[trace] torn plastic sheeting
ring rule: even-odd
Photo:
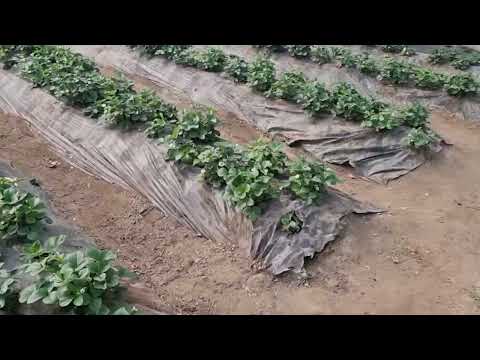
[[[233,209],[224,201],[220,192],[213,190],[198,179],[199,169],[181,168],[164,160],[166,148],[147,139],[144,134],[134,131],[126,133],[104,127],[62,103],[40,89],[32,89],[31,84],[4,70],[0,70],[0,110],[23,118],[53,145],[54,149],[69,163],[91,174],[141,193],[157,207],[167,213],[177,217],[208,238],[219,241],[235,241],[253,257],[259,260],[265,268],[276,274],[289,270],[302,271],[304,257],[322,249],[339,234],[341,220],[350,213],[371,213],[380,211],[367,204],[363,204],[339,192],[331,191],[322,205],[305,208],[303,203],[285,198],[272,202],[254,226],[244,215]],[[292,209],[297,209],[305,217],[303,231],[289,236],[279,230],[280,217]]]
[[[116,69],[128,76],[145,78],[162,88],[159,92],[166,100],[177,101],[179,93],[195,102],[223,110],[266,132],[286,138],[287,142],[300,144],[319,160],[337,164],[347,163],[354,167],[359,175],[381,182],[387,182],[413,170],[425,162],[425,157],[422,153],[411,150],[405,143],[407,134],[406,128],[393,132],[376,132],[375,130],[362,128],[359,124],[330,116],[322,118],[309,118],[298,106],[279,100],[269,100],[262,95],[254,92],[246,85],[235,84],[232,80],[223,78],[217,74],[177,65],[159,57],[148,59],[129,49],[125,46],[100,45],[98,46],[69,46],[73,50],[93,59],[101,66]],[[350,74],[338,71],[335,72],[322,72],[323,76],[320,80],[330,84],[340,81],[352,82]],[[232,49],[243,56],[253,58],[252,48],[237,46],[222,46],[228,53]],[[291,69],[288,63],[290,57],[284,55],[284,69]],[[309,77],[317,73],[310,68]]]

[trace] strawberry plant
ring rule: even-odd
[[[371,112],[366,116],[361,125],[364,127],[374,128],[376,131],[389,130],[397,127],[401,125],[401,120],[396,110],[388,108],[382,110],[378,112]]]
[[[208,48],[207,50],[198,53],[197,62],[196,66],[201,69],[206,71],[215,72],[220,72],[224,69],[227,57],[222,50],[215,48]]]
[[[332,96],[334,103],[334,109],[336,114],[341,116],[348,120],[354,120],[356,121],[363,120],[367,111],[371,110],[372,102],[365,98],[351,85],[347,83],[340,83],[332,90]]]
[[[101,114],[100,118],[109,124],[127,127],[137,123],[148,123],[161,118],[168,122],[172,122],[176,120],[176,109],[171,105],[165,104],[152,90],[143,90],[137,93],[132,91],[126,92],[119,92],[115,91],[107,95],[101,100],[96,103],[94,107],[101,109],[99,112]]]
[[[333,101],[331,95],[322,83],[315,81],[313,82],[306,82],[299,90],[297,98],[297,101],[307,113],[313,116],[318,115],[322,113],[328,113],[331,109],[333,105]]]
[[[318,204],[319,200],[326,190],[327,186],[335,185],[339,181],[334,172],[321,163],[317,162],[309,161],[303,158],[299,158],[289,162],[288,165],[289,178],[282,187],[287,189],[300,199],[304,200],[307,205]]]
[[[102,90],[104,85],[105,79],[97,70],[94,63],[89,60],[60,47],[43,46],[37,48],[29,55],[28,59],[20,63],[22,75],[37,86],[45,88],[56,97],[63,100],[69,105],[84,107],[90,106],[102,97]]]
[[[248,72],[248,64],[246,61],[235,55],[228,55],[227,62],[225,66],[225,72],[233,78],[235,82],[243,83],[247,82]]]
[[[290,211],[284,215],[280,218],[280,222],[282,230],[283,231],[288,233],[293,234],[297,233],[301,231],[303,227],[303,222],[298,216],[295,211]]]
[[[247,78],[249,85],[256,90],[262,92],[269,91],[275,81],[275,66],[273,62],[269,59],[263,56],[259,56],[249,65],[248,74]]]
[[[258,170],[258,172],[264,175],[272,174],[274,176],[278,176],[283,174],[285,170],[285,166],[287,159],[286,155],[282,150],[282,145],[279,143],[267,141],[263,139],[259,139],[248,146],[246,156],[249,168],[253,171]]]
[[[149,122],[147,127],[145,130],[145,134],[150,138],[158,138],[163,139],[163,135],[169,133],[169,126],[168,128],[169,123],[161,113],[160,115],[156,117]]]
[[[311,47],[310,54],[310,58],[312,61],[321,65],[326,63],[330,63],[333,62],[333,55],[330,49],[326,47],[322,47],[316,46],[315,47]]]
[[[33,45],[0,45],[0,61],[4,64],[3,68],[8,70],[9,69],[16,65],[21,61],[27,56],[31,54],[37,47]]]
[[[214,146],[208,146],[198,156],[194,163],[202,168],[202,176],[209,183],[218,188],[225,187],[224,195],[227,200],[237,207],[254,221],[261,213],[261,204],[266,201],[277,196],[279,192],[279,182],[276,178],[285,172],[286,155],[281,151],[281,145],[263,140],[258,140],[243,150],[240,146],[224,143],[218,143]]]
[[[335,48],[336,57],[337,61],[341,64],[341,66],[349,68],[353,68],[356,66],[357,60],[357,55],[355,55],[348,49],[344,49],[338,50],[341,48]]]
[[[480,54],[472,50],[469,50],[457,48],[445,48],[436,49],[430,54],[428,59],[430,63],[435,64],[449,64],[457,69],[462,70],[467,70],[471,66],[480,65]]]
[[[283,174],[285,168],[286,156],[281,150],[281,145],[276,143],[271,143],[264,140],[259,140],[254,143],[249,145],[244,156],[235,162],[229,166],[219,170],[217,174],[225,180],[226,185],[224,194],[226,199],[237,207],[242,211],[250,218],[254,221],[261,213],[261,204],[270,199],[277,197],[279,193],[279,181],[274,177]]]
[[[256,220],[261,214],[261,209],[260,204],[278,196],[279,191],[278,184],[274,179],[272,174],[265,175],[256,168],[251,169],[247,167],[240,167],[238,168],[230,167],[226,173],[222,174],[226,180],[225,197],[228,201],[245,213],[252,221]]]
[[[116,313],[130,313],[129,309],[119,307],[115,302],[119,291],[121,278],[132,276],[129,272],[122,268],[112,265],[116,257],[111,251],[104,251],[93,248],[82,251],[76,251],[66,254],[62,253],[58,247],[66,240],[64,236],[48,239],[45,247],[37,242],[26,248],[24,258],[25,263],[22,268],[24,272],[32,277],[33,283],[20,291],[19,303],[31,304],[41,300],[44,303],[58,306],[66,312],[75,314],[106,315]]]
[[[285,45],[285,47],[289,54],[295,57],[302,58],[306,58],[310,56],[311,48],[311,46],[307,45]]]
[[[18,190],[16,186],[15,180],[2,178],[0,189],[0,239],[8,239],[16,237],[33,241],[37,239],[41,230],[41,221],[46,219],[45,206],[39,198],[30,193]]]
[[[174,60],[183,53],[183,52],[191,47],[190,45],[133,45],[132,48],[138,47],[142,53],[151,56],[163,56],[170,60]]]
[[[377,75],[380,71],[379,67],[375,61],[375,60],[371,58],[368,54],[361,54],[363,55],[358,55],[356,58],[356,64],[355,64],[359,71],[365,74],[370,75]]]
[[[299,94],[301,90],[306,83],[306,80],[302,72],[286,72],[281,75],[279,79],[274,82],[271,88],[267,93],[267,96],[271,97],[280,98],[289,101],[296,101]]]
[[[434,49],[428,58],[428,61],[433,64],[443,64],[448,63],[454,60],[456,57],[457,51],[453,48],[449,48],[443,47],[445,48]]]
[[[415,149],[426,149],[433,143],[438,141],[438,137],[434,133],[428,129],[419,128],[415,128],[410,130],[409,134],[407,136],[406,141],[407,145]]]
[[[395,84],[406,84],[410,81],[412,72],[412,66],[406,62],[398,61],[392,58],[387,58],[384,63],[380,70],[379,79],[385,81]]]
[[[453,96],[457,96],[461,97],[462,96],[473,95],[478,93],[480,86],[479,82],[470,74],[461,74],[457,75],[453,75],[446,80],[444,87],[448,94]]]
[[[425,68],[418,67],[414,69],[413,75],[413,79],[415,84],[418,88],[425,89],[434,90],[441,89],[444,85],[447,78],[444,74],[437,73]]]
[[[253,45],[254,47],[267,49],[268,50],[272,52],[283,52],[287,49],[282,45]]]
[[[246,166],[247,159],[245,155],[245,151],[238,145],[225,142],[220,142],[213,146],[207,146],[198,156],[192,164],[202,168],[202,176],[205,181],[216,188],[220,188],[226,185],[226,175],[230,168],[237,168]]]
[[[382,51],[390,53],[400,53],[405,47],[405,45],[382,45],[381,47]]]
[[[428,124],[427,120],[429,115],[428,111],[424,106],[417,102],[416,102],[411,105],[404,108],[400,111],[400,116],[405,124],[413,128],[425,128]]]
[[[382,45],[381,47],[382,51],[389,53],[397,53],[406,56],[412,56],[416,54],[415,50],[411,48],[406,45]]]
[[[2,268],[4,264],[0,262],[0,309],[4,308],[7,303],[9,299],[13,294],[13,287],[15,283],[15,279],[13,278],[9,272],[3,269]]]
[[[198,50],[191,48],[188,49],[177,54],[173,60],[177,64],[185,66],[198,67],[199,65],[199,61],[201,58],[201,52]]]
[[[218,121],[213,110],[203,111],[191,110],[193,111],[183,110],[171,134],[166,137],[169,148],[167,154],[169,159],[188,164],[192,164],[203,149],[202,148],[217,141],[219,134],[215,127]]]

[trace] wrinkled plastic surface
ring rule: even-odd
[[[172,62],[158,57],[151,59],[144,57],[125,46],[100,45],[98,46],[68,46],[73,50],[93,59],[101,66],[117,70],[129,76],[146,78],[165,90],[161,95],[167,99],[174,100],[182,97],[229,113],[262,130],[284,138],[291,145],[300,145],[320,160],[336,164],[348,164],[356,168],[358,174],[380,182],[387,182],[413,170],[426,161],[424,154],[412,150],[405,145],[408,128],[402,127],[394,132],[377,132],[372,129],[366,129],[355,123],[331,116],[318,119],[309,118],[299,107],[281,100],[269,100],[262,95],[254,92],[246,85],[236,84],[232,81],[216,74],[177,65]],[[273,57],[280,71],[291,70],[293,66],[299,68],[311,78],[315,77],[329,85],[342,81],[352,82],[363,95],[372,95],[375,91],[374,81],[360,78],[338,69],[334,66],[319,67],[284,55]],[[250,60],[254,58],[256,52],[251,46],[220,46],[227,53],[239,55]],[[435,151],[442,150],[438,146]]]
[[[284,197],[271,203],[255,226],[242,214],[228,205],[220,194],[198,179],[199,169],[178,166],[165,160],[166,148],[151,141],[139,131],[124,132],[106,127],[65,105],[40,89],[32,89],[31,84],[10,72],[0,69],[0,110],[23,118],[38,132],[50,142],[54,149],[69,163],[92,175],[141,193],[157,207],[166,213],[174,216],[208,238],[215,240],[236,242],[265,267],[275,274],[290,270],[301,271],[303,267],[303,258],[323,249],[326,244],[336,238],[342,226],[342,219],[350,213],[367,213],[380,211],[371,206],[357,201],[335,191],[328,193],[322,205],[305,208],[303,204]],[[289,236],[279,230],[280,216],[295,208],[304,219],[304,229],[299,233]]]

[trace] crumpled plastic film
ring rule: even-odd
[[[236,242],[265,267],[275,274],[290,270],[300,272],[303,268],[303,258],[321,250],[339,234],[343,217],[351,213],[371,213],[381,211],[369,205],[361,203],[336,191],[330,191],[320,206],[304,207],[303,203],[284,197],[271,203],[258,221],[254,225],[241,213],[227,204],[220,193],[199,180],[199,169],[178,166],[165,160],[166,147],[155,143],[138,131],[124,132],[106,127],[85,116],[79,111],[65,105],[41,89],[32,89],[32,85],[11,72],[0,70],[0,111],[23,118],[52,145],[53,149],[68,162],[88,173],[142,194],[161,210],[176,217],[206,237],[216,241]],[[279,230],[280,216],[295,208],[304,219],[303,231],[293,235],[287,235]]]
[[[68,46],[73,50],[93,59],[101,66],[119,71],[135,78],[144,78],[159,86],[162,97],[172,101],[182,96],[196,102],[230,113],[261,130],[286,139],[287,143],[301,145],[319,160],[337,164],[348,164],[354,167],[359,175],[384,183],[410,172],[426,161],[424,154],[410,149],[405,144],[408,129],[403,127],[391,132],[377,132],[372,129],[366,129],[355,123],[331,116],[316,119],[308,117],[299,107],[281,100],[271,100],[251,90],[248,86],[237,84],[216,74],[178,65],[159,57],[148,59],[125,46],[107,45],[97,46]],[[323,70],[319,67],[307,66],[288,56],[273,57],[281,70],[292,69],[293,65],[305,65],[301,69],[310,77],[315,77],[330,85],[339,81],[347,81],[356,85],[359,91],[365,95],[372,94],[373,81],[363,78],[360,87],[354,76],[333,66]],[[226,46],[219,46],[228,53],[240,55],[251,60],[255,54],[253,48],[245,46]],[[434,151],[441,151],[440,146]]]

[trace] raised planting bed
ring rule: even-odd
[[[351,107],[354,111],[356,106],[344,108],[348,113],[343,118],[327,112],[311,117],[299,106],[293,103],[266,97],[261,93],[218,74],[180,65],[162,56],[151,58],[140,55],[124,46],[72,46],[71,48],[93,59],[101,66],[120,71],[128,76],[147,79],[167,91],[187,97],[198,103],[211,106],[231,114],[260,129],[284,140],[290,145],[299,145],[320,160],[337,164],[348,164],[354,167],[360,175],[379,181],[385,182],[408,173],[425,162],[430,151],[439,151],[440,147],[436,142],[426,146],[430,150],[416,149],[409,145],[411,126],[397,125],[394,116],[389,130],[388,120],[381,119],[383,114],[365,119],[365,123],[371,120],[388,125],[382,130],[361,126],[361,120],[345,120]],[[345,83],[340,89],[349,91],[343,104],[349,104],[357,98],[367,101],[371,98],[363,91],[357,92]],[[333,74],[333,79],[320,79],[329,86],[341,82],[348,82],[349,77],[338,69]],[[316,72],[312,71],[305,76],[310,79]],[[254,54],[250,54],[251,60],[255,59]],[[239,48],[234,48],[239,52],[244,51]],[[405,104],[403,109],[412,104]]]

